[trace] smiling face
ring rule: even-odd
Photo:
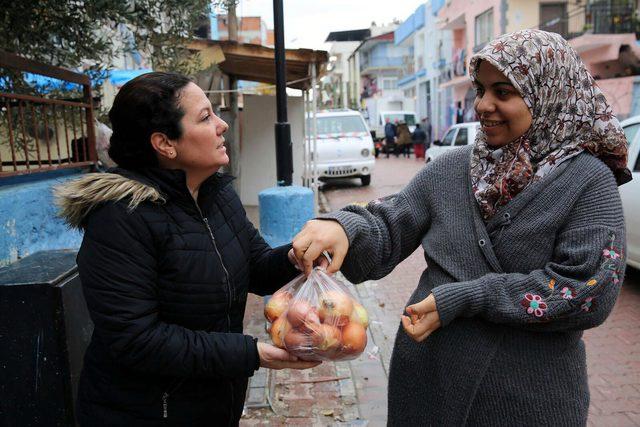
[[[504,146],[523,135],[530,127],[532,123],[532,115],[522,96],[506,76],[487,61],[481,61],[475,83],[476,89],[476,95],[474,106],[481,123],[482,129],[486,136],[487,144],[495,148]]]
[[[221,119],[213,113],[211,104],[204,92],[195,83],[190,83],[182,90],[179,100],[180,108],[185,112],[180,122],[182,130],[182,134],[175,145],[176,154],[174,167],[185,171],[187,175],[202,176],[206,177],[218,171],[220,167],[229,163],[229,159],[224,144],[225,140],[223,134],[228,130],[228,125]]]

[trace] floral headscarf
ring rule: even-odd
[[[542,178],[561,163],[585,150],[603,161],[613,172],[619,186],[631,180],[631,174],[627,167],[627,141],[621,128],[603,94],[572,47],[560,35],[539,30],[523,30],[501,36],[486,46],[470,59],[470,76],[475,83],[481,61],[488,61],[506,76],[520,93],[531,112],[533,120],[530,129],[518,139],[498,149],[488,146],[484,132],[480,130],[477,134],[471,160],[471,175],[473,190],[485,220],[491,218],[500,207],[506,204],[526,187]]]

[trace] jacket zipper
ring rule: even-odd
[[[201,218],[206,227],[208,232],[217,255],[219,259],[225,275],[226,282],[228,294],[228,307],[227,316],[228,332],[231,332],[230,314],[232,302],[232,291],[228,271],[225,265],[216,243],[215,238],[211,229],[207,218],[203,214],[198,204],[194,201]],[[233,381],[231,380],[231,411],[232,415],[235,401]],[[230,420],[230,425],[232,425],[232,420]],[[166,408],[165,413],[166,415]]]
[[[228,332],[232,332],[231,331],[230,313],[232,304],[232,291],[229,278],[229,274],[224,263],[220,252],[218,248],[207,218],[205,217],[197,204],[196,205],[197,208],[202,220],[206,227],[215,250],[218,257],[222,266],[225,276],[228,294],[228,307],[227,316]]]

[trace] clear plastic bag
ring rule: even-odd
[[[367,342],[368,315],[363,306],[359,304],[344,285],[324,272],[321,268],[316,267],[307,279],[303,274],[297,277],[274,294],[265,307],[265,317],[271,322],[270,333],[273,343],[304,360],[348,360],[357,358],[365,349]]]

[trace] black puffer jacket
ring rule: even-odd
[[[164,169],[151,169],[136,173],[115,169],[113,173],[91,174],[61,188],[58,195],[66,218],[73,225],[84,228],[85,234],[77,260],[84,293],[95,327],[91,343],[87,351],[79,386],[78,417],[81,424],[89,426],[104,425],[174,425],[185,426],[237,424],[241,414],[248,379],[259,366],[256,340],[242,333],[247,292],[263,295],[273,292],[298,274],[287,258],[288,246],[271,249],[248,220],[238,197],[229,184],[231,177],[215,174],[200,187],[197,207],[187,188],[184,172]]]

